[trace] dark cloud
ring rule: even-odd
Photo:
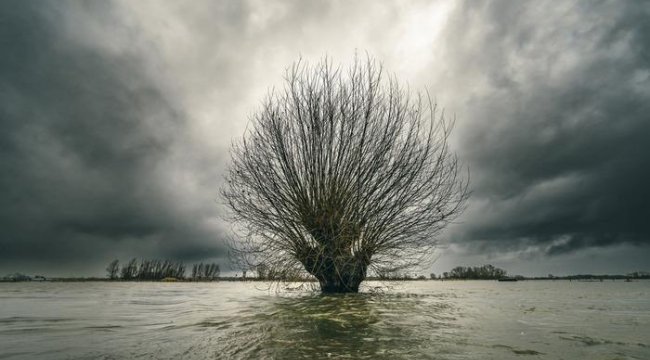
[[[4,4],[0,17],[0,41],[3,51],[0,61],[0,116],[3,130],[0,136],[0,186],[3,190],[0,200],[0,262],[37,260],[64,267],[67,262],[101,260],[120,254],[128,256],[131,248],[133,256],[212,257],[222,254],[219,234],[207,231],[192,213],[180,213],[172,204],[176,200],[164,192],[165,159],[173,152],[176,138],[183,136],[184,117],[171,98],[166,97],[158,83],[148,75],[140,53],[129,49],[112,52],[82,41],[83,32],[88,30],[82,22],[76,23],[65,17],[65,11],[80,11],[80,15],[111,22],[114,31],[125,31],[137,45],[137,32],[127,24],[119,24],[111,8],[100,2],[87,4],[82,8],[30,2]],[[114,42],[113,33],[104,33],[92,40]],[[200,215],[204,217],[215,216],[214,212]]]
[[[456,227],[455,240],[481,251],[521,250],[533,246],[551,256],[582,248],[623,243],[650,244],[650,188],[650,143],[646,140],[650,131],[650,82],[648,2],[625,2],[581,2],[569,4],[534,2],[490,2],[477,7],[471,2],[457,9],[447,29],[457,44],[450,51],[455,74],[469,74],[458,78],[467,88],[460,127],[459,150],[471,167],[474,187],[473,204],[462,226]]]
[[[618,249],[616,260],[649,242],[650,152],[648,113],[650,109],[650,4],[640,1],[596,2],[528,2],[494,1],[457,3],[433,1],[400,2],[250,1],[179,1],[164,3],[107,1],[43,3],[32,1],[0,5],[0,188],[0,273],[20,269],[21,264],[42,264],[45,269],[85,269],[99,275],[107,259],[137,256],[194,259],[224,257],[223,235],[228,226],[217,219],[222,209],[217,196],[231,141],[243,134],[247,115],[257,107],[269,88],[280,84],[283,70],[300,56],[311,62],[328,53],[336,61],[349,61],[356,51],[366,51],[383,61],[387,69],[414,89],[427,86],[445,109],[458,117],[453,145],[472,172],[473,197],[461,224],[452,227],[447,235],[459,260],[468,249],[472,260],[479,254],[521,254],[521,258],[570,258],[577,250]]]

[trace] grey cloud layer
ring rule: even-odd
[[[33,261],[51,264],[73,262],[102,264],[111,257],[158,256],[192,259],[225,256],[223,238],[228,225],[220,222],[217,195],[231,140],[242,134],[247,114],[253,111],[270,86],[279,85],[283,69],[301,54],[311,61],[325,54],[346,62],[356,49],[370,51],[413,87],[428,86],[444,107],[458,116],[454,146],[472,171],[473,198],[461,225],[450,228],[449,240],[477,251],[519,251],[534,248],[550,256],[582,248],[623,243],[647,245],[650,233],[648,204],[650,173],[649,68],[650,4],[640,1],[598,2],[415,2],[411,3],[267,1],[117,2],[27,2],[0,5],[0,120],[3,130],[0,134],[0,263]]]
[[[485,4],[478,8],[469,3],[459,9],[447,29],[459,46],[451,48],[449,53],[455,75],[468,74],[454,78],[467,88],[460,122],[467,121],[459,130],[461,154],[470,164],[474,178],[473,204],[462,227],[457,228],[456,241],[469,243],[483,251],[487,247],[495,250],[520,249],[535,246],[547,254],[554,255],[589,246],[602,246],[624,242],[647,245],[650,241],[650,189],[650,144],[647,140],[650,130],[649,6],[647,2],[580,2],[576,3],[504,2]]]
[[[57,4],[26,3],[4,4],[1,14],[3,55],[0,59],[0,91],[2,132],[0,136],[2,169],[0,180],[2,189],[1,210],[0,261],[35,260],[63,266],[69,261],[103,260],[116,254],[162,256],[213,256],[221,254],[217,236],[203,228],[194,216],[205,217],[215,216],[214,212],[196,214],[177,211],[176,200],[166,192],[170,178],[166,160],[173,155],[175,139],[183,136],[184,118],[172,101],[165,96],[156,81],[147,75],[140,53],[126,49],[116,54],[80,40],[70,31],[82,33],[87,30],[81,20],[66,30],[66,8],[54,8]],[[118,15],[100,3],[95,3],[76,15],[103,19],[116,29],[130,30],[123,24],[115,23]],[[114,41],[110,33],[94,41]],[[137,43],[136,32],[130,34]]]

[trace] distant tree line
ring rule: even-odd
[[[212,280],[218,278],[220,274],[220,269],[219,265],[215,263],[209,264],[200,263],[198,264],[194,264],[192,270],[191,279],[198,280]]]
[[[109,263],[106,269],[107,277],[111,280],[161,280],[166,278],[185,279],[186,268],[185,264],[179,261],[155,259],[151,260],[145,259],[140,260],[133,258],[127,263],[120,267],[119,259],[114,260]],[[218,264],[214,263],[208,264],[201,263],[193,265],[190,280],[213,280],[218,278],[220,274],[220,268]]]
[[[309,280],[301,273],[300,269],[292,268],[285,268],[277,269],[271,268],[264,264],[259,264],[255,269],[257,273],[257,278],[260,280],[269,280],[273,281],[277,280],[286,281],[294,281]]]
[[[429,274],[429,279],[433,280],[440,279],[467,279],[488,280],[499,279],[507,276],[507,272],[504,270],[488,264],[488,265],[470,267],[460,266],[455,267],[451,271],[442,273],[440,276],[433,273]],[[372,279],[383,280],[425,280],[428,278],[423,275],[403,273],[392,271],[376,271],[376,277],[372,277]]]
[[[640,279],[650,279],[650,272],[640,271],[635,271],[637,272],[628,273],[627,276],[631,278]]]
[[[458,266],[454,268],[449,272],[444,272],[440,278],[447,279],[471,279],[484,280],[497,279],[502,278],[507,276],[507,272],[504,270],[493,266],[488,264],[488,265],[469,267],[462,266]]]
[[[387,271],[376,271],[376,277],[370,277],[371,279],[384,280],[426,280],[426,276],[422,275],[405,273],[394,271]]]

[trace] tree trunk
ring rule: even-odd
[[[361,256],[345,255],[336,256],[331,254],[317,253],[312,253],[311,256],[307,255],[301,260],[309,272],[318,279],[322,293],[358,293],[361,282],[365,279],[369,260]]]
[[[363,279],[350,277],[350,276],[343,275],[341,276],[331,276],[319,278],[319,281],[322,293],[332,294],[333,293],[357,293],[359,290],[359,286]]]

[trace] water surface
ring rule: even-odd
[[[650,281],[621,282],[526,281],[510,283],[486,281],[420,281],[396,284],[379,292],[340,296],[324,296],[301,290],[276,292],[262,283],[221,282],[209,283],[88,283],[0,283],[0,359],[114,359],[131,358],[154,359],[310,359],[314,358],[423,359],[650,359]],[[377,284],[366,284],[366,291],[372,291]]]

